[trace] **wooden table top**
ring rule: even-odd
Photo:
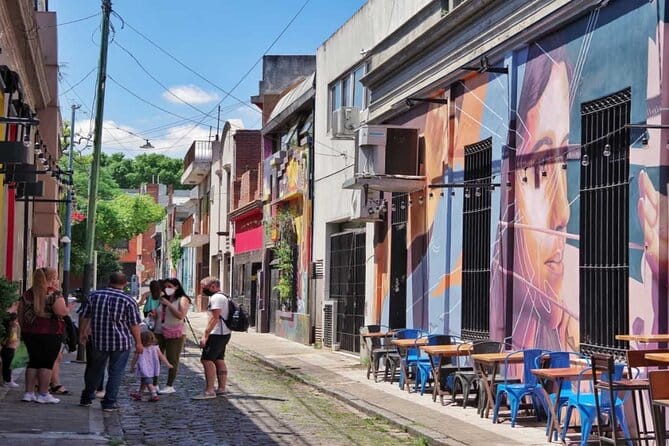
[[[669,363],[669,353],[649,353],[644,355],[646,359],[647,359],[660,362],[665,362]]]
[[[554,381],[558,379],[569,380],[577,380],[582,372],[585,370],[591,371],[590,367],[578,366],[571,366],[573,367],[558,368],[554,368],[532,369],[531,372],[539,378],[548,379]],[[592,374],[587,372],[582,375],[585,378],[591,378]]]
[[[520,351],[516,352],[507,351],[509,352],[494,353],[474,354],[471,356],[474,361],[485,364],[492,365],[498,363],[502,363],[508,358],[509,363],[523,363],[524,354]]]
[[[453,344],[449,345],[423,345],[418,348],[430,355],[437,356],[449,357],[456,356],[464,356],[468,355],[472,347],[472,344]]]
[[[415,345],[425,345],[427,342],[427,338],[419,338],[417,339],[393,339],[392,338],[391,343],[399,347],[411,347]]]
[[[636,335],[624,334],[616,335],[615,338],[616,340],[637,342],[642,343],[667,342],[669,342],[669,334],[644,334]]]
[[[385,338],[390,337],[394,335],[394,331],[389,331],[387,332],[379,332],[367,333],[360,335],[364,338]]]

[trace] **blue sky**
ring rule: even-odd
[[[180,66],[136,33],[130,26],[136,29],[216,85],[229,91],[255,63],[307,0],[193,0],[186,2],[171,0],[113,0],[113,8],[127,23],[126,27],[118,16],[112,16],[114,41],[109,48],[108,73],[111,78],[107,84],[104,118],[103,148],[105,152],[121,152],[131,157],[146,152],[138,146],[148,137],[158,153],[181,158],[193,139],[208,138],[210,124],[215,134],[216,119],[204,117],[201,111],[209,112],[226,94]],[[101,14],[89,19],[58,27],[59,55],[61,67],[60,100],[63,119],[70,120],[70,104],[75,103],[83,105],[77,113],[76,132],[85,135],[90,131],[99,50]],[[286,32],[267,54],[315,54],[316,49],[364,4],[366,0],[310,0]],[[261,71],[261,62],[231,93],[249,105],[242,105],[229,96],[222,104],[221,120],[240,117],[247,128],[260,128],[260,115],[249,102],[250,96],[257,94]],[[50,0],[49,9],[58,13],[58,24],[100,13],[100,0]],[[122,88],[119,84],[145,100],[179,116],[194,119],[194,123],[168,114],[140,101]],[[148,76],[123,48],[135,56],[149,73],[172,92],[167,91]]]

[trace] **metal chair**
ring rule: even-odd
[[[649,381],[650,397],[652,405],[652,411],[656,444],[665,445],[667,440],[666,423],[666,416],[665,412],[667,407],[669,407],[669,370],[659,370],[649,372]]]
[[[593,353],[591,357],[591,367],[581,372],[577,385],[577,393],[569,398],[562,431],[562,442],[565,440],[573,409],[577,409],[579,413],[581,422],[581,446],[586,446],[595,420],[597,421],[598,442],[610,441],[617,445],[621,439],[617,438],[617,428],[619,424],[624,433],[626,439],[630,439],[630,432],[627,426],[623,411],[624,399],[617,396],[617,391],[614,391],[613,382],[621,380],[625,364],[614,363],[613,356]],[[592,385],[593,393],[587,393],[580,391],[584,373],[592,373]],[[602,436],[603,414],[607,415],[610,421],[612,439]],[[631,445],[631,440],[622,440],[624,441]]]
[[[373,374],[376,383],[379,371],[379,366],[383,358],[384,368],[387,363],[386,358],[387,354],[395,351],[395,349],[390,346],[385,345],[382,338],[366,337],[361,336],[364,340],[367,353],[368,364],[367,369],[367,380]],[[362,335],[370,333],[380,333],[384,327],[381,325],[367,325],[360,328],[359,332]]]
[[[509,382],[507,378],[508,375],[509,357],[520,352],[509,353],[504,363],[504,370],[505,382],[497,385],[493,415],[493,423],[497,423],[502,397],[505,393],[511,412],[511,426],[515,427],[517,415],[523,398],[530,396],[535,412],[539,414],[539,408],[544,406],[537,403],[539,394],[540,385],[535,375],[531,373],[531,369],[535,367],[536,359],[545,352],[539,349],[528,349],[522,350],[523,356],[523,382],[517,384]]]
[[[420,394],[423,395],[427,384],[432,376],[432,365],[429,357],[418,348],[418,357],[415,365],[416,369],[416,380],[415,387],[417,391],[420,384]],[[454,337],[450,335],[440,334],[432,334],[427,336],[427,345],[450,345],[454,344]],[[453,369],[451,365],[440,366],[440,377],[442,373],[447,373],[443,376],[447,376],[450,369],[451,373]],[[433,385],[440,385],[435,378]]]
[[[503,343],[497,341],[485,340],[476,342],[472,345],[467,362],[471,366],[461,367],[458,361],[456,372],[452,376],[452,383],[451,387],[452,397],[452,402],[456,402],[457,389],[460,388],[463,396],[462,407],[466,408],[471,390],[477,390],[480,385],[478,382],[479,377],[476,371],[473,370],[471,356],[471,354],[499,353],[503,347]]]

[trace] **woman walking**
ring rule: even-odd
[[[21,401],[55,404],[61,401],[49,394],[49,385],[53,366],[59,353],[63,336],[64,324],[62,318],[69,313],[67,305],[59,289],[59,281],[57,271],[49,268],[40,268],[33,273],[33,286],[26,291],[19,302],[18,311],[18,318],[22,337],[27,349],[29,359],[25,374],[25,393]],[[34,393],[36,383],[38,387],[38,395]]]
[[[155,332],[159,347],[173,367],[169,369],[167,382],[165,387],[159,390],[158,394],[168,394],[176,392],[173,384],[177,373],[179,362],[180,353],[183,347],[185,340],[185,334],[184,325],[186,316],[192,300],[186,295],[179,280],[175,278],[167,279],[163,282],[164,296],[160,300],[161,305],[157,310]]]

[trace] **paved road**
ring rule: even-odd
[[[130,445],[143,444],[163,446],[167,444],[192,445],[382,445],[419,444],[416,440],[380,419],[372,418],[354,410],[338,401],[259,363],[251,357],[239,351],[229,350],[227,361],[230,376],[229,395],[212,400],[193,401],[189,398],[202,390],[203,382],[198,348],[191,342],[182,356],[182,362],[175,386],[178,393],[161,396],[161,401],[156,403],[131,401],[128,394],[137,388],[137,379],[130,374],[126,376],[119,401],[123,408],[120,414],[124,440]]]

